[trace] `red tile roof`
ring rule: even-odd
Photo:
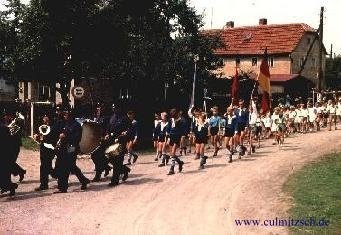
[[[296,24],[281,24],[249,26],[245,27],[227,28],[220,30],[208,30],[203,33],[220,33],[225,46],[216,50],[216,55],[262,55],[266,46],[269,54],[291,53],[295,49],[303,35],[306,33],[313,33],[317,31],[306,24],[300,23]]]

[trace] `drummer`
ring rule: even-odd
[[[119,105],[113,105],[113,113],[110,119],[108,127],[106,132],[105,139],[112,143],[118,142],[122,146],[126,146],[128,140],[127,135],[128,132],[131,127],[131,122],[123,112]],[[111,164],[113,165],[113,173],[111,181],[108,186],[113,187],[119,185],[119,178],[122,173],[123,175],[122,181],[124,181],[128,178],[128,174],[130,170],[127,166],[123,165],[124,160],[124,156],[126,152],[126,148],[123,147],[119,155],[111,160]]]
[[[105,142],[103,141],[100,146],[91,153],[91,158],[95,166],[95,172],[96,172],[95,176],[92,181],[94,182],[98,182],[101,180],[101,176],[104,171],[104,177],[106,177],[110,172],[111,168],[108,164],[108,160],[105,156],[105,149],[107,146]],[[100,125],[104,131],[107,124],[107,118],[104,113],[104,106],[99,104],[96,110],[94,121]]]

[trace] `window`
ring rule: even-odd
[[[275,58],[271,57],[269,58],[268,59],[268,63],[269,67],[274,67],[274,59]]]
[[[314,58],[312,58],[312,62],[311,66],[314,67],[316,67],[316,59]]]
[[[38,87],[39,85],[39,99],[42,100],[46,100],[48,99],[50,95],[50,91],[49,86],[47,86],[39,84]]]
[[[303,58],[300,58],[299,65],[301,67],[302,67],[305,60],[305,57],[301,57]]]
[[[252,58],[252,66],[257,66],[257,58],[253,57],[255,58]]]
[[[236,67],[239,67],[240,65],[240,58],[236,58],[235,63],[236,61]]]

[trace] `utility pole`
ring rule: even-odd
[[[330,57],[332,60],[333,56],[333,44],[331,44],[330,53]]]
[[[319,92],[321,92],[322,84],[324,84],[323,79],[324,81],[324,76],[322,67],[323,55],[323,19],[324,7],[321,7],[320,13],[320,17],[319,34],[319,56],[318,73],[317,90]]]

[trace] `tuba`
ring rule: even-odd
[[[22,129],[24,121],[25,120],[23,115],[19,113],[16,113],[16,117],[13,120],[8,126],[11,136],[13,136],[17,135],[18,132]]]
[[[48,135],[51,131],[51,129],[49,125],[44,125],[44,124],[40,126],[39,125],[38,131],[39,129],[39,133],[43,136],[44,136]]]

